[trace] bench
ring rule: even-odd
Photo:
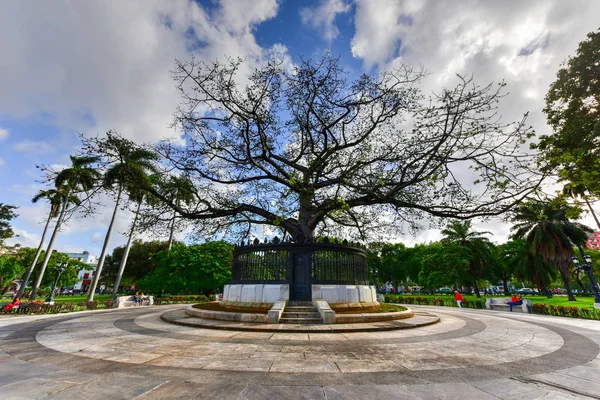
[[[136,299],[134,295],[130,295],[132,296],[121,296],[117,297],[116,304],[116,308],[120,308],[136,306],[136,305],[140,303],[136,303]],[[147,305],[149,306],[154,304],[154,301],[153,296],[146,296],[141,304],[142,305]]]
[[[508,303],[510,300],[510,298],[487,298],[486,301],[486,309],[506,311],[510,311],[510,307]],[[530,300],[522,300],[523,305],[513,305],[513,312],[532,313],[532,304]]]

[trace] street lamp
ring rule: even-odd
[[[588,255],[580,248],[584,262],[579,268],[579,259],[577,256],[573,256],[571,260],[574,265],[578,271],[584,271],[587,275],[593,290],[594,296],[594,303],[600,305],[600,287],[597,282],[593,273],[592,262],[592,258]]]
[[[60,277],[61,275],[66,269],[68,265],[68,262],[58,262],[56,265],[57,275],[56,279],[53,285],[50,293],[45,302],[50,304],[54,304],[54,292],[57,285]]]

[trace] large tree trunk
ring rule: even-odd
[[[503,276],[502,278],[504,294],[507,295],[509,294],[508,283],[508,278],[507,276]]]
[[[474,276],[473,284],[475,293],[477,298],[481,298],[481,296],[476,280]]]
[[[52,205],[47,220],[39,245],[33,260],[29,268],[28,269],[19,289],[17,295],[18,298],[22,298],[24,292],[27,284],[36,265],[43,248],[43,246],[49,225],[52,218],[53,210]]]
[[[94,298],[95,292],[102,270],[112,235],[117,214],[120,202],[122,191],[122,186],[119,186],[119,188],[112,217],[108,229],[103,246],[103,247],[98,263],[93,281],[91,285],[88,289],[88,293],[87,302],[92,302]]]
[[[114,284],[112,293],[111,298],[114,302],[116,299],[118,290],[123,273],[125,268],[132,243],[132,241],[136,224],[139,214],[142,203],[142,199],[138,204],[137,208],[132,225],[128,240],[120,265]]]
[[[570,272],[568,271],[568,267],[566,268],[559,268],[559,271],[567,292],[569,301],[576,301],[574,294],[572,293],[571,284]]]
[[[35,284],[30,295],[29,299],[33,301],[36,297],[40,286],[48,263],[52,253],[57,235],[65,215],[68,204],[68,200],[71,193],[67,193],[64,199],[64,203],[61,212],[59,216],[48,246],[46,250],[45,256],[41,266],[39,274]]]

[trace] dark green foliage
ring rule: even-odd
[[[221,292],[224,285],[231,281],[231,268],[233,257],[233,245],[223,242],[209,242],[204,244],[187,246],[183,245],[174,245],[170,251],[162,251],[155,256],[158,267],[152,272],[145,276],[138,284],[139,289],[157,294],[161,293],[178,294]]]
[[[160,252],[167,249],[168,243],[164,241],[150,241],[146,242],[139,240],[135,240],[132,244],[128,257],[127,264],[121,282],[121,286],[130,286],[135,284],[139,280],[156,269],[158,265],[156,255]],[[113,251],[111,255],[107,256],[104,267],[104,276],[102,281],[112,285],[118,271],[119,266],[125,250],[125,246],[118,246]]]
[[[479,232],[471,230],[471,220],[465,221],[453,221],[448,224],[446,228],[442,230],[442,234],[445,236],[442,242],[449,243],[464,247],[469,259],[469,273],[471,278],[471,282],[474,287],[477,297],[480,297],[477,281],[485,276],[486,272],[490,271],[492,266],[495,262],[492,252],[493,246],[487,238],[482,235],[490,232]]]
[[[600,161],[598,143],[600,135],[600,30],[588,34],[586,39],[580,43],[575,56],[568,59],[558,72],[556,81],[552,83],[546,97],[545,111],[549,124],[553,129],[553,134],[541,136],[539,142],[535,147],[541,150],[542,160],[550,172],[558,171],[560,178],[573,186],[582,188],[597,196],[600,192]]]
[[[11,227],[9,222],[17,216],[13,211],[18,207],[0,203],[0,246],[4,245],[4,240],[12,237],[14,233]]]
[[[524,239],[531,249],[534,256],[540,256],[558,269],[568,294],[570,300],[575,301],[571,288],[571,258],[574,254],[573,247],[583,245],[587,239],[587,232],[593,231],[588,227],[579,223],[573,222],[569,219],[570,215],[578,216],[576,211],[563,202],[544,202],[536,200],[529,200],[516,208],[511,219],[515,224],[512,228],[514,239]]]

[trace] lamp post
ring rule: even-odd
[[[54,292],[57,285],[60,277],[63,272],[64,272],[68,265],[68,262],[58,262],[56,265],[57,275],[56,279],[53,285],[50,293],[45,302],[50,304],[54,304]]]
[[[594,303],[600,307],[600,287],[597,282],[593,273],[592,260],[590,256],[588,255],[580,248],[584,262],[579,268],[579,260],[577,256],[572,256],[572,262],[578,270],[584,271],[587,275],[593,291],[594,295]]]

